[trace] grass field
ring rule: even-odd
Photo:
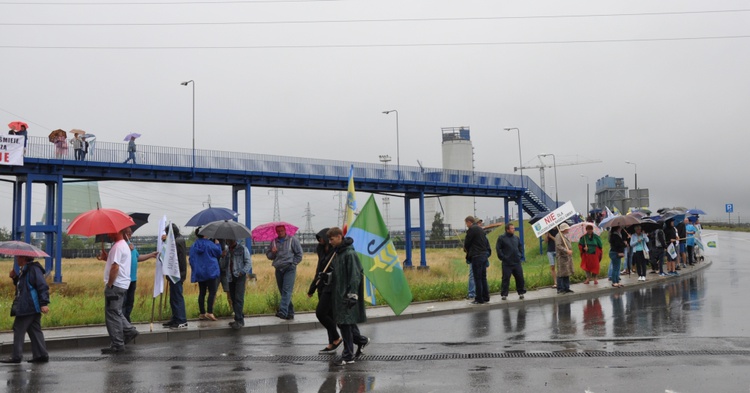
[[[47,327],[104,324],[103,272],[104,262],[93,259],[67,259],[62,262],[64,285],[51,285],[51,297],[50,312],[42,318],[43,327]],[[406,270],[406,274],[415,302],[434,300],[453,300],[465,298],[467,292],[468,266],[465,262],[463,250],[458,249],[427,249],[428,270]],[[274,314],[279,300],[279,296],[271,263],[264,255],[253,255],[253,271],[257,276],[257,281],[248,282],[244,311],[246,315]],[[527,290],[553,285],[546,254],[540,255],[538,241],[527,226],[526,247],[527,261],[523,264]],[[149,321],[151,317],[155,260],[140,262],[138,273],[138,282],[135,305],[131,318],[135,323]],[[318,297],[308,298],[306,294],[315,271],[317,257],[313,254],[305,254],[298,268],[293,298],[296,311],[310,311],[315,309]],[[6,278],[0,281],[0,330],[11,330],[13,319],[8,313],[14,294],[13,282],[4,274]],[[198,285],[187,282],[183,285],[188,319],[197,318],[199,312],[197,303]],[[501,281],[500,263],[493,250],[488,276],[491,292],[499,292]],[[226,296],[220,289],[215,304],[214,314],[227,317],[232,315]],[[578,282],[584,279],[577,250],[574,243],[576,272],[570,281]],[[10,272],[12,266],[12,259],[0,260],[0,271]],[[605,256],[602,261],[600,276],[605,277],[610,260]],[[171,315],[167,302],[162,305],[162,319],[168,319]],[[493,247],[500,231],[497,230],[488,236]],[[421,258],[418,249],[413,254],[413,265],[418,265]],[[605,245],[604,256],[609,251],[605,236],[602,241]],[[159,315],[159,298],[156,302],[156,320]],[[405,259],[404,250],[399,250],[401,260]],[[377,304],[384,304],[378,294]],[[511,280],[511,292],[516,288]]]

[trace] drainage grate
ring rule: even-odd
[[[462,360],[473,359],[518,359],[541,358],[586,358],[609,357],[662,357],[685,356],[750,356],[750,350],[652,350],[650,351],[633,351],[629,352],[617,351],[613,352],[599,351],[569,351],[547,352],[527,352],[517,351],[494,353],[448,353],[417,355],[362,355],[361,360],[386,362],[415,361]],[[244,361],[289,363],[294,362],[328,362],[337,358],[330,356],[296,356],[292,355],[276,356],[199,356],[195,357],[187,356],[137,356],[124,354],[113,356],[50,357],[52,361],[87,362],[107,360],[121,361],[156,362],[233,362]]]

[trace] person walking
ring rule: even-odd
[[[623,237],[622,229],[618,226],[610,228],[609,240],[610,248],[609,255],[612,268],[612,273],[611,278],[612,286],[618,288],[623,286],[620,282],[620,266],[626,251],[627,243]]]
[[[173,329],[180,329],[187,328],[188,325],[183,290],[183,284],[187,275],[187,248],[185,239],[181,234],[177,225],[172,222],[171,226],[175,241],[180,275],[180,280],[175,283],[168,279],[170,298],[170,305],[172,313],[172,319],[163,325],[163,327]],[[161,239],[166,240],[166,233]],[[165,233],[170,229],[167,226]]]
[[[279,306],[276,317],[286,320],[294,320],[294,308],[292,300],[293,289],[296,277],[296,268],[302,259],[302,249],[298,240],[292,236],[287,236],[285,225],[280,225],[276,227],[277,238],[272,241],[266,254],[267,258],[273,261],[272,265],[275,269],[275,275],[277,284],[281,297]]]
[[[633,262],[636,266],[639,281],[646,281],[647,263],[648,259],[646,255],[649,251],[647,246],[648,238],[642,231],[641,225],[635,225],[634,227],[635,233],[631,236],[630,243],[633,253]]]
[[[198,283],[199,287],[198,303],[199,309],[199,320],[210,320],[215,321],[219,320],[213,315],[213,309],[217,290],[218,280],[220,273],[219,264],[217,258],[221,256],[222,250],[217,241],[211,241],[207,239],[199,233],[201,226],[195,229],[196,240],[190,248],[189,255],[189,262],[191,269],[191,283]],[[206,304],[206,294],[208,291],[208,298]]]
[[[569,241],[566,236],[569,231],[569,225],[566,223],[562,223],[559,227],[559,232],[555,237],[556,264],[557,278],[557,294],[574,293],[570,288],[570,277],[574,272],[571,243]]]
[[[342,358],[338,365],[344,365],[354,363],[356,358],[360,357],[364,352],[365,348],[370,344],[370,338],[362,335],[357,324],[366,322],[366,315],[364,301],[364,290],[363,269],[357,254],[352,246],[353,242],[351,238],[344,238],[342,230],[336,226],[328,230],[328,237],[331,245],[334,249],[335,255],[332,262],[333,268],[331,279],[333,286],[332,294],[335,319],[340,329],[343,342]],[[358,346],[354,353],[354,344]]]
[[[70,144],[73,146],[74,152],[74,159],[77,160],[82,160],[82,150],[83,148],[82,141],[80,138],[78,133],[75,133],[73,138],[70,140]]]
[[[334,247],[330,244],[327,233],[330,228],[325,228],[316,234],[318,244],[316,251],[318,258],[317,266],[314,278],[307,293],[308,297],[312,297],[317,290],[318,296],[318,302],[315,313],[318,320],[327,330],[328,340],[328,345],[318,352],[321,354],[334,354],[343,341],[338,333],[333,311],[333,297],[332,299],[333,286],[329,279],[329,274],[332,270],[332,259],[334,255]]]
[[[24,337],[28,334],[31,346],[32,358],[28,363],[45,363],[50,360],[41,326],[41,315],[49,312],[49,287],[44,277],[45,269],[31,257],[25,256],[17,256],[16,260],[21,272],[16,273],[15,269],[11,269],[9,276],[16,287],[15,297],[11,311],[11,316],[15,316],[13,324],[13,339],[12,354],[10,358],[0,360],[0,363],[21,363],[23,356]]]
[[[247,276],[252,273],[252,263],[249,250],[243,245],[232,239],[227,239],[227,249],[224,258],[224,263],[227,268],[227,280],[231,302],[234,313],[234,321],[229,324],[235,331],[240,329],[245,325],[243,312],[244,308],[244,301]]]
[[[602,243],[600,237],[594,233],[594,229],[593,224],[586,224],[586,232],[582,238],[580,239],[578,244],[581,257],[581,268],[585,271],[586,277],[584,284],[588,284],[593,280],[594,285],[598,285],[598,275],[600,271],[600,263],[602,256]]]
[[[464,250],[466,253],[466,259],[471,261],[471,267],[475,285],[475,296],[474,300],[471,304],[479,305],[489,302],[490,298],[486,272],[489,257],[491,253],[491,249],[484,230],[480,227],[474,216],[467,216],[465,222],[467,229],[464,245]]]
[[[514,235],[515,231],[514,225],[510,223],[506,225],[505,234],[498,237],[496,244],[497,257],[501,260],[502,270],[501,299],[506,301],[509,291],[509,285],[511,276],[515,279],[516,289],[520,299],[524,299],[524,295],[526,292],[522,263],[524,249],[518,237]]]
[[[136,153],[137,149],[135,141],[136,138],[132,135],[129,142],[128,141],[128,146],[127,150],[128,154],[128,158],[122,163],[128,163],[128,161],[132,161],[133,164],[136,164]]]
[[[131,314],[134,307],[135,299],[135,294],[137,286],[137,273],[138,263],[158,256],[158,252],[153,252],[148,254],[140,255],[139,251],[131,241],[132,233],[132,227],[129,227],[124,230],[124,237],[131,251],[131,261],[130,274],[131,280],[127,291],[124,296],[123,303],[123,314],[128,322],[132,322],[131,318]]]
[[[104,272],[105,291],[105,321],[110,340],[110,346],[101,350],[102,354],[113,354],[125,352],[125,345],[137,337],[139,333],[136,329],[124,316],[122,312],[122,304],[130,284],[131,251],[127,243],[124,239],[127,228],[109,236],[115,241],[108,254]]]

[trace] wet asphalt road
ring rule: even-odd
[[[750,392],[750,321],[746,286],[750,273],[750,234],[720,233],[721,256],[704,272],[678,281],[584,300],[566,301],[563,296],[558,303],[483,311],[464,314],[362,325],[362,331],[374,341],[363,358],[355,364],[339,367],[316,351],[324,346],[324,331],[229,337],[136,346],[126,356],[102,357],[97,349],[54,351],[49,365],[0,365],[0,387],[10,391],[58,391],[273,392],[579,392]]]

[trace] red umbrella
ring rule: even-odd
[[[22,126],[25,126],[26,129],[28,129],[28,124],[24,122],[20,121],[14,121],[10,123],[9,122],[8,126],[11,130],[16,131],[20,131],[22,130]]]
[[[278,236],[275,229],[278,226],[284,226],[286,229],[286,234],[289,236],[293,236],[297,232],[299,228],[291,224],[284,222],[273,222],[269,223],[260,225],[252,230],[252,239],[255,241],[270,241],[276,239]]]
[[[21,256],[36,257],[50,257],[47,253],[40,249],[30,244],[24,242],[18,241],[4,241],[0,243],[0,254],[7,255]]]
[[[107,209],[99,208],[81,214],[72,221],[68,228],[68,234],[74,234],[86,236],[92,236],[102,234],[116,233],[125,228],[136,224],[131,217],[122,211],[115,209]]]

